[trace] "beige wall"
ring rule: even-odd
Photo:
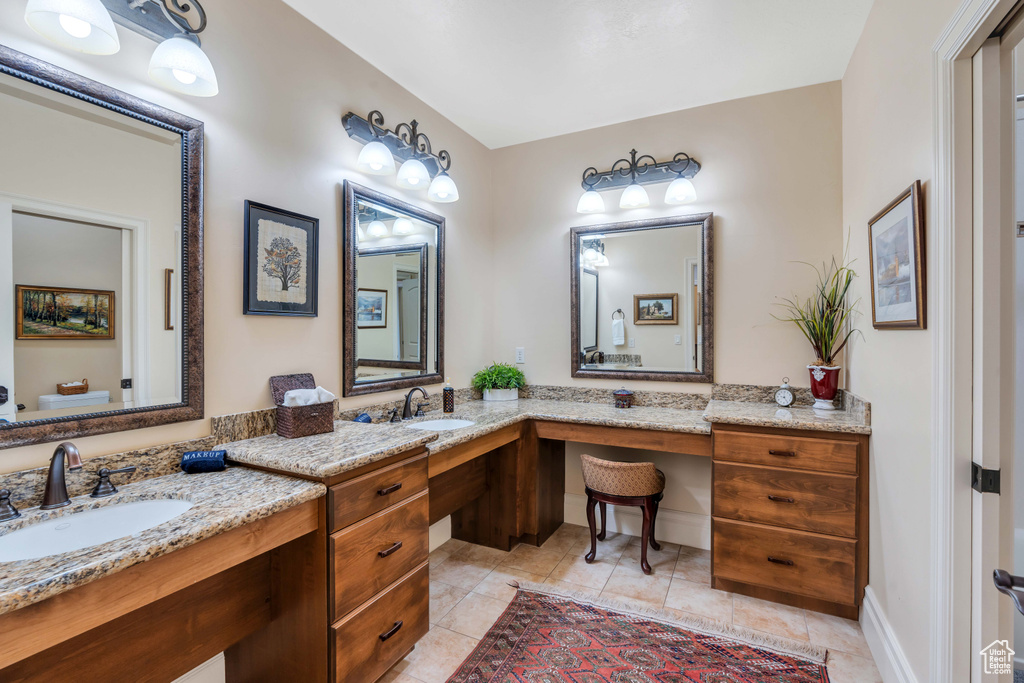
[[[871,328],[867,221],[916,179],[922,180],[927,208],[932,188],[933,154],[931,47],[959,4],[958,0],[876,0],[843,81],[843,194],[844,224],[852,229],[850,249],[861,277],[856,280],[854,294],[863,300],[860,326],[865,338],[853,342],[849,356],[849,382],[851,389],[872,401],[870,586],[919,680],[929,680],[928,633],[923,617],[929,613],[930,501],[931,445],[930,410],[932,343],[931,331],[879,331]],[[930,243],[926,208],[926,245]]]
[[[480,319],[491,303],[490,175],[487,149],[278,0],[221,0],[207,4],[209,27],[203,35],[203,45],[216,67],[221,90],[217,98],[201,99],[175,95],[154,85],[145,74],[155,43],[120,28],[121,52],[109,57],[90,57],[64,51],[42,40],[23,23],[24,3],[0,3],[0,43],[204,121],[206,134],[205,195],[206,417],[271,406],[267,377],[278,374],[309,371],[328,389],[339,390],[341,357],[340,278],[341,182],[349,178],[447,217],[447,370],[456,385],[465,385],[473,372],[491,360],[491,330],[487,318]],[[241,315],[243,200],[250,199],[320,218],[320,307],[318,319]],[[437,148],[447,149],[453,157],[452,175],[460,187],[461,201],[443,206],[428,202],[423,194],[400,190],[391,178],[364,177],[354,169],[361,145],[347,137],[339,118],[349,110],[362,114],[380,108],[390,126],[416,117]],[[74,440],[87,457],[209,434],[209,420]],[[42,464],[52,451],[52,444],[0,451],[0,470],[9,471]],[[342,402],[353,405],[365,404],[366,398]]]

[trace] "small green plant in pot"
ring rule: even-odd
[[[815,269],[818,277],[814,293],[803,302],[797,297],[783,300],[779,305],[787,312],[775,319],[795,323],[811,344],[816,357],[815,361],[807,366],[810,374],[812,394],[816,400],[814,405],[815,409],[834,410],[833,401],[837,393],[841,367],[837,365],[837,358],[856,330],[851,325],[851,317],[857,302],[848,301],[849,290],[856,273],[845,263],[839,264],[834,257],[831,263]]]
[[[514,365],[507,363],[496,363],[476,373],[472,380],[473,387],[482,392],[484,401],[506,401],[518,399],[518,389],[526,386],[524,374]]]

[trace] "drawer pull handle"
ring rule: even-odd
[[[769,454],[773,456],[784,457],[796,457],[796,453],[792,451],[787,451],[769,450]]]
[[[393,544],[392,546],[385,550],[379,551],[378,554],[380,558],[385,558],[402,548],[403,542],[399,541]]]
[[[387,631],[379,635],[380,642],[386,641],[396,634],[403,626],[403,621],[396,621],[393,627]]]
[[[794,504],[795,500],[790,497],[785,497],[769,494],[768,499],[774,502]]]
[[[787,566],[794,566],[794,561],[790,560],[778,558],[772,556],[768,556],[767,559],[770,562]]]
[[[382,489],[378,490],[378,496],[385,496],[398,490],[402,488],[402,482],[399,482],[392,485]]]

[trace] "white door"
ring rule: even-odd
[[[0,419],[9,422],[16,421],[16,406],[14,380],[14,340],[15,336],[14,323],[15,319],[14,302],[13,259],[13,206],[9,203],[0,202],[0,341],[0,415]]]
[[[403,360],[419,360],[420,334],[420,326],[423,313],[420,310],[420,286],[418,278],[404,281],[400,293],[402,300],[402,335],[404,344],[403,351]]]

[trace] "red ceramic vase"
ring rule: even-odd
[[[814,405],[815,409],[832,410],[836,409],[833,402],[838,390],[840,367],[819,366],[809,365],[808,368],[810,376],[812,394],[816,400]]]

